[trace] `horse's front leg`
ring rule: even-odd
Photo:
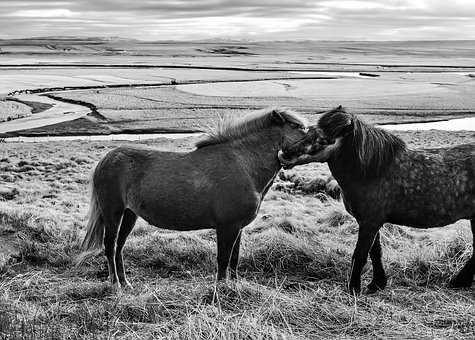
[[[236,279],[237,277],[237,268],[239,260],[240,243],[241,239],[242,229],[240,229],[236,238],[234,242],[233,243],[230,260],[229,266],[230,272],[230,278],[232,279]]]
[[[238,262],[239,250],[240,244],[241,226],[218,226],[216,230],[217,234],[217,262],[218,266],[217,281],[222,280],[227,278],[227,270],[229,265],[231,268],[231,275],[233,278],[236,277],[236,269]]]
[[[383,290],[386,286],[387,282],[387,278],[382,262],[382,250],[380,240],[380,232],[378,231],[376,235],[372,246],[370,252],[370,256],[372,264],[373,270],[373,278],[371,282],[368,286],[368,293],[373,293],[379,290]]]
[[[359,222],[359,229],[358,238],[355,250],[352,259],[351,274],[348,288],[349,288],[350,293],[357,295],[361,292],[361,273],[367,261],[369,251],[372,246],[376,236],[381,226],[380,223],[361,221],[363,222]]]
[[[475,218],[471,220],[471,226],[473,241],[472,257],[466,262],[464,266],[455,277],[450,280],[449,286],[453,288],[471,287],[474,278],[475,272]]]

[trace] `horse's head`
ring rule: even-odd
[[[280,109],[274,109],[270,114],[274,125],[280,130],[282,136],[281,141],[280,148],[282,148],[295,144],[297,141],[302,139],[305,135],[307,131],[307,124],[305,120],[293,111]]]
[[[290,168],[294,166],[314,162],[326,162],[340,147],[344,138],[353,131],[353,125],[352,116],[348,114],[340,107],[324,114],[320,119],[317,125],[309,127],[308,132],[300,139],[292,144],[284,145],[278,156],[281,163],[285,168]]]
[[[336,140],[330,141],[324,136],[319,128],[315,126],[311,126],[306,134],[301,139],[290,145],[285,146],[279,151],[278,156],[280,161],[284,168],[289,169],[293,167],[293,166],[305,164],[312,162],[326,162],[334,150],[339,146],[340,140]]]

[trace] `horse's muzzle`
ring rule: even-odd
[[[278,155],[278,157],[279,161],[283,168],[287,170],[293,168],[295,164],[294,163],[289,161],[290,160],[285,159],[284,154],[282,150],[279,150]]]

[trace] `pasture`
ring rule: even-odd
[[[475,331],[474,289],[449,289],[446,285],[471,254],[471,238],[468,221],[460,221],[445,229],[418,230],[387,223],[380,231],[388,283],[386,290],[373,295],[350,296],[346,288],[358,225],[344,208],[327,166],[315,163],[280,172],[262,204],[257,219],[243,230],[238,280],[216,283],[216,236],[213,230],[182,232],[156,228],[139,219],[124,248],[127,275],[134,288],[115,294],[107,283],[107,265],[103,253],[89,258],[79,267],[74,266],[85,231],[89,201],[88,182],[94,166],[110,150],[128,142],[83,140],[33,143],[0,142],[0,335],[10,334],[26,338],[159,338],[184,339],[431,338],[472,338]],[[25,124],[23,130],[9,131],[6,135],[38,136],[201,131],[216,119],[217,114],[239,115],[267,106],[286,106],[297,110],[313,124],[323,110],[342,104],[370,123],[422,122],[474,116],[474,42],[310,42],[224,43],[210,42],[153,44],[117,39],[69,39],[0,41],[0,119]],[[435,147],[474,141],[474,131],[397,131],[411,147]],[[161,138],[133,143],[170,151],[192,151],[196,136],[173,140]],[[372,274],[369,263],[362,277],[362,288],[368,284]],[[52,124],[36,124],[48,118]],[[362,71],[379,77],[360,75]]]
[[[283,172],[267,195],[255,222],[244,229],[238,281],[215,285],[215,231],[176,232],[154,228],[139,220],[126,245],[125,252],[129,278],[135,289],[116,295],[106,285],[107,265],[102,255],[90,259],[80,268],[73,267],[80,240],[83,236],[88,204],[87,187],[88,176],[98,159],[119,142],[66,142],[3,144],[0,159],[0,179],[20,189],[13,199],[1,203],[0,209],[3,261],[1,268],[1,333],[14,332],[43,337],[74,337],[91,336],[126,338],[155,337],[184,338],[260,338],[265,339],[323,337],[470,337],[475,330],[475,310],[473,306],[473,290],[456,290],[445,288],[448,281],[471,253],[469,225],[464,220],[449,228],[423,231],[388,224],[382,231],[383,256],[389,277],[388,288],[379,294],[354,298],[347,294],[345,286],[358,225],[346,212],[328,182],[329,172],[326,166],[313,164]],[[412,145],[456,144],[474,137],[469,133],[420,132],[399,134]],[[164,150],[192,150],[194,138],[174,141],[156,140],[145,143]],[[371,275],[367,271],[362,281],[367,284]]]

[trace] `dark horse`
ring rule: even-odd
[[[108,263],[110,281],[117,289],[122,285],[129,286],[125,273],[122,254],[124,244],[135,223],[138,215],[156,227],[178,230],[217,229],[217,245],[218,279],[226,278],[229,265],[232,277],[236,277],[236,269],[238,262],[241,229],[254,220],[264,197],[281,167],[277,154],[282,147],[303,137],[306,130],[306,122],[293,111],[275,109],[254,112],[242,118],[223,120],[207,138],[198,142],[194,151],[188,153],[166,152],[144,147],[122,146],[111,151],[98,163],[93,175],[90,214],[87,230],[82,246],[84,250],[100,249],[103,242]]]
[[[373,278],[368,287],[368,293],[385,288],[387,281],[381,258],[382,254],[380,242],[379,230],[385,222],[420,228],[428,228],[445,226],[461,219],[470,219],[472,232],[475,236],[475,143],[446,148],[410,150],[400,138],[384,130],[366,124],[355,116],[339,107],[322,115],[317,125],[310,127],[306,136],[300,141],[279,151],[279,158],[286,167],[313,162],[327,162],[332,173],[342,189],[345,207],[355,218],[359,225],[359,235],[353,256],[349,290],[354,293],[360,293],[360,277],[369,252],[373,267]],[[475,273],[475,243],[473,254],[461,270],[450,282],[452,287],[470,287]]]

